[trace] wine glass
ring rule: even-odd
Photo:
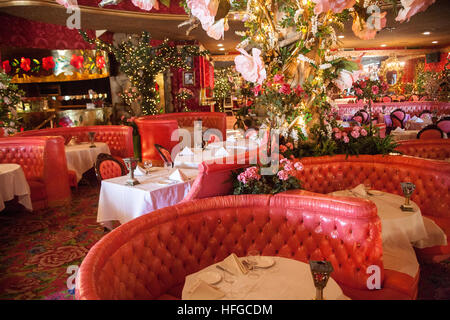
[[[249,277],[251,278],[255,278],[259,277],[259,276],[256,271],[257,271],[258,259],[259,261],[260,252],[257,250],[250,250],[248,253],[246,261],[248,266],[249,271]]]
[[[143,163],[146,173],[147,174],[149,173],[151,168],[152,168],[152,161],[150,160],[145,160]]]

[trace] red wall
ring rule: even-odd
[[[447,57],[448,53],[441,53],[440,62],[434,63],[426,63],[425,61],[425,66],[424,70],[426,71],[430,71],[439,72],[443,70],[444,70],[445,65],[447,62]]]

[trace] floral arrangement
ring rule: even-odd
[[[183,87],[179,89],[176,95],[176,98],[179,102],[183,108],[184,113],[185,112],[189,112],[190,111],[187,106],[186,103],[186,101],[192,99],[194,95],[192,91],[186,88],[183,88]]]
[[[303,170],[303,166],[301,162],[297,161],[293,161],[286,159],[281,159],[279,169],[272,175],[261,175],[261,167],[255,166],[240,170],[233,173],[233,192],[235,195],[246,194],[274,194],[288,190],[301,188],[301,182],[298,178],[299,171]]]
[[[390,86],[385,82],[381,80],[360,79],[353,83],[354,92],[358,99],[364,100],[368,102],[372,102],[377,100],[386,94]]]
[[[21,98],[24,94],[23,90],[19,90],[16,84],[11,83],[11,77],[4,72],[0,72],[0,128],[3,128],[3,134],[6,136],[14,134],[19,130],[20,124],[16,109],[16,105],[21,102]]]
[[[129,106],[134,102],[138,102],[142,101],[142,97],[137,88],[133,87],[126,89],[121,93],[119,93],[119,97],[122,98],[125,103]]]

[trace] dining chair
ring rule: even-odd
[[[98,181],[103,181],[101,180],[127,175],[127,170],[124,164],[116,158],[109,154],[104,153],[100,153],[97,157],[95,165],[95,170]]]
[[[392,123],[392,126],[395,130],[395,128],[399,127],[403,129],[404,128],[404,124],[403,122],[406,116],[406,114],[403,110],[398,108],[399,109],[395,109],[390,115]]]
[[[441,118],[436,124],[438,128],[442,130],[442,131],[448,135],[450,134],[450,116],[446,116],[448,117]]]
[[[421,130],[419,131],[417,135],[417,139],[439,139],[444,137],[444,132],[436,125],[432,124],[425,127]]]
[[[419,114],[419,118],[422,118],[424,115],[424,117],[428,117],[431,118],[432,112],[429,110],[424,110]]]
[[[164,162],[167,166],[174,167],[174,163],[171,156],[170,152],[165,148],[162,146],[158,144],[154,144],[154,145],[161,157]]]
[[[357,111],[353,116],[351,119],[352,120],[358,122],[359,124],[363,124],[365,119],[364,118],[363,112],[362,114],[361,111]]]

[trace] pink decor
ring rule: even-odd
[[[252,50],[252,57],[243,49],[237,50],[242,54],[235,58],[236,70],[241,73],[241,74],[245,80],[255,83],[262,84],[266,77],[266,72],[265,68],[264,63],[261,57],[261,50],[254,48]]]
[[[434,3],[435,3],[435,0],[401,0],[402,7],[399,12],[398,15],[395,20],[401,22],[409,21],[411,17],[420,12],[425,11],[428,7]]]
[[[319,14],[331,10],[335,13],[339,13],[343,11],[344,9],[348,9],[354,6],[356,2],[355,0],[312,0],[316,5],[314,9],[314,14]]]

